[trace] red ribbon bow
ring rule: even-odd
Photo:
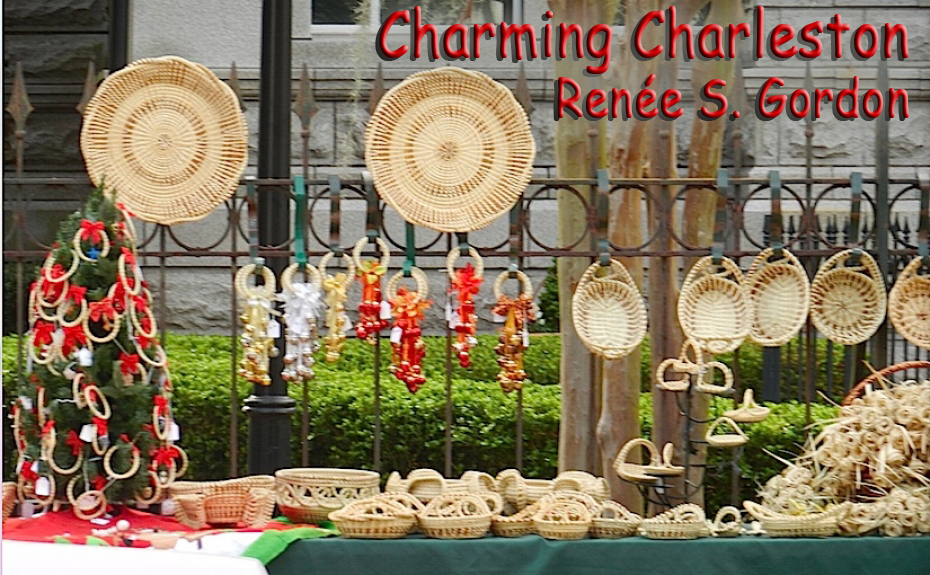
[[[36,322],[33,328],[34,343],[38,345],[48,344],[52,343],[52,335],[55,329],[54,325],[50,322],[40,320]]]
[[[102,418],[95,415],[92,419],[93,423],[96,427],[98,436],[105,436],[108,432],[108,424],[107,419]]]
[[[475,276],[475,271],[471,263],[467,263],[464,269],[455,270],[454,277],[452,284],[452,290],[459,291],[459,299],[463,300],[468,296],[478,295],[483,278]]]
[[[44,436],[54,430],[54,426],[55,422],[51,419],[46,421],[42,428],[40,435]]]
[[[89,315],[91,320],[97,322],[104,318],[112,320],[114,319],[117,313],[113,305],[113,300],[107,296],[98,302],[91,302],[89,305]]]
[[[87,341],[87,337],[82,325],[75,325],[77,326],[66,327],[62,328],[64,333],[64,339],[62,345],[62,351],[65,356],[69,354],[79,345],[86,345]]]
[[[46,274],[46,278],[50,280],[56,280],[62,277],[66,273],[64,267],[58,263],[54,263],[51,267]]]
[[[68,431],[67,437],[64,443],[71,448],[72,454],[76,456],[80,453],[83,448],[83,443],[80,439],[78,433],[73,429]]]
[[[152,396],[156,411],[160,416],[167,412],[168,404],[168,399],[161,395]]]
[[[38,473],[35,472],[33,468],[33,462],[25,462],[22,466],[20,473],[24,480],[29,481],[36,481],[39,477]]]
[[[72,285],[68,287],[67,298],[73,301],[73,302],[78,303],[83,300],[86,294],[87,288],[83,286]]]
[[[132,300],[136,311],[143,312],[148,308],[149,303],[146,297],[142,294],[138,295],[132,296]]]
[[[174,465],[174,460],[180,457],[180,452],[175,447],[171,446],[169,447],[163,446],[155,449],[151,452],[152,456],[152,461],[155,466],[162,466],[162,465],[170,467]]]
[[[89,240],[93,244],[100,243],[102,240],[102,233],[105,229],[105,224],[101,221],[94,221],[83,219],[80,225],[80,238],[84,240]]]
[[[126,265],[130,266],[134,266],[136,261],[135,259],[135,255],[132,250],[124,246],[120,249],[123,256],[124,256]]]
[[[139,354],[128,354],[124,352],[120,352],[119,359],[121,363],[120,368],[123,375],[129,375],[134,373],[138,370],[140,359]]]

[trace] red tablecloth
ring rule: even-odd
[[[130,523],[130,533],[145,529],[178,532],[190,532],[194,530],[177,521],[174,517],[152,514],[128,508],[117,508],[116,512],[106,523],[96,524],[90,521],[79,519],[70,511],[47,512],[35,518],[11,518],[4,522],[2,528],[4,539],[39,542],[53,542],[60,538],[76,543],[87,543],[87,536],[93,536],[94,529],[106,529],[115,525],[118,520],[125,519]],[[123,537],[113,536],[98,537],[111,545],[141,547],[149,547],[149,542],[141,541],[126,542]]]

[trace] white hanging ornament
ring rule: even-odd
[[[286,342],[286,352],[282,377],[286,381],[308,381],[315,376],[313,366],[315,362],[313,355],[319,350],[318,331],[318,320],[323,314],[325,306],[322,293],[322,282],[320,272],[312,266],[304,265],[307,282],[294,282],[293,278],[301,266],[295,263],[288,267],[281,275],[282,290],[276,298],[283,303],[283,316],[286,326],[285,338]]]

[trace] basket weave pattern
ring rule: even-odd
[[[656,539],[694,539],[708,536],[710,532],[703,509],[699,505],[685,503],[677,506],[657,516],[643,520],[639,532],[647,538]]]
[[[930,349],[930,275],[920,275],[922,264],[922,259],[918,257],[911,261],[900,274],[889,294],[888,307],[889,318],[895,330],[911,343],[925,349]]]
[[[753,262],[744,279],[744,288],[752,303],[753,316],[750,334],[751,339],[762,346],[777,347],[784,345],[794,337],[803,326],[808,316],[810,300],[810,282],[806,272],[795,256],[787,250],[782,250],[781,257],[776,257],[775,249],[769,248],[760,252]]]
[[[645,335],[647,327],[647,314],[640,292],[625,268],[619,261],[612,260],[608,269],[604,269],[597,263],[592,264],[581,277],[572,299],[572,312],[574,327],[584,345],[593,353],[610,360],[622,358],[639,346]],[[602,269],[605,273],[603,277],[598,276]]]
[[[212,525],[233,525],[241,523],[251,527],[259,527],[271,520],[275,503],[274,490],[274,476],[252,476],[225,481],[211,482],[175,482],[168,488],[177,505],[176,517],[178,521],[195,528],[200,529]]]
[[[714,265],[712,256],[707,256],[697,261],[688,273],[682,287],[677,307],[679,321],[686,337],[692,340],[704,351],[714,354],[726,353],[737,348],[750,333],[752,313],[752,302],[743,288],[743,276],[737,265],[729,258],[722,258],[720,266]]]
[[[9,518],[17,502],[17,487],[15,482],[3,482],[2,487],[2,518],[4,521]]]
[[[418,516],[418,521],[421,531],[429,537],[443,539],[470,539],[484,537],[491,527],[492,511],[487,504],[487,499],[476,494],[446,494],[434,498]]]
[[[275,472],[275,485],[276,501],[282,512],[292,521],[297,523],[316,522],[327,520],[330,512],[335,511],[356,500],[378,494],[380,478],[377,473],[368,471],[344,469],[308,469],[285,469]]]
[[[876,331],[884,319],[887,305],[886,295],[881,273],[875,261],[868,253],[847,250],[831,256],[818,271],[811,285],[811,303],[810,316],[815,327],[829,339],[843,345],[855,345],[869,339]]]

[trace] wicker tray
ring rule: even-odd
[[[527,116],[510,90],[482,73],[451,67],[442,67],[412,75],[384,95],[367,125],[365,159],[378,192],[406,221],[442,232],[463,232],[483,228],[511,208],[530,182],[535,145]]]
[[[930,274],[921,274],[922,266],[922,258],[918,257],[913,259],[899,275],[889,294],[888,305],[888,315],[894,329],[908,341],[915,345],[930,350]]]
[[[829,537],[837,532],[839,520],[849,511],[849,503],[842,503],[822,513],[815,513],[800,515],[792,515],[779,513],[768,509],[752,501],[744,501],[744,508],[761,523],[762,527],[770,537]]]
[[[680,540],[695,539],[708,536],[710,532],[703,509],[697,505],[685,503],[677,506],[657,516],[643,520],[640,529],[640,533],[649,539],[671,539]]]
[[[645,335],[647,327],[646,309],[639,290],[623,265],[616,260],[612,260],[607,270],[597,263],[592,264],[581,277],[572,299],[572,313],[574,326],[582,343],[593,353],[607,359],[618,359],[627,355],[639,346]]]
[[[722,258],[720,266],[714,265],[712,256],[707,256],[697,261],[688,273],[682,287],[677,306],[678,318],[685,336],[695,342],[701,350],[714,354],[726,353],[737,348],[749,334],[753,315],[752,304],[742,285],[743,276],[737,265],[729,258]]]
[[[776,251],[771,248],[762,251],[755,259],[746,275],[743,283],[745,291],[752,302],[752,320],[749,338],[763,346],[776,347],[784,345],[800,331],[808,318],[810,299],[810,281],[804,268],[792,253],[783,249],[780,256],[776,256]]]
[[[843,345],[855,345],[869,339],[878,329],[885,317],[887,302],[884,284],[881,273],[875,261],[868,253],[846,250],[836,254],[826,261],[817,272],[811,285],[811,319],[817,330],[830,340]]]
[[[86,107],[80,141],[90,180],[98,186],[104,183],[135,215],[144,220],[168,225],[201,219],[232,195],[247,164],[248,132],[236,95],[206,67],[175,57],[140,60],[105,78]]]
[[[313,523],[327,520],[331,512],[335,511],[356,500],[378,494],[380,490],[380,476],[376,472],[350,469],[306,468],[281,469],[275,473],[275,485],[276,501],[282,513],[295,523]]]

